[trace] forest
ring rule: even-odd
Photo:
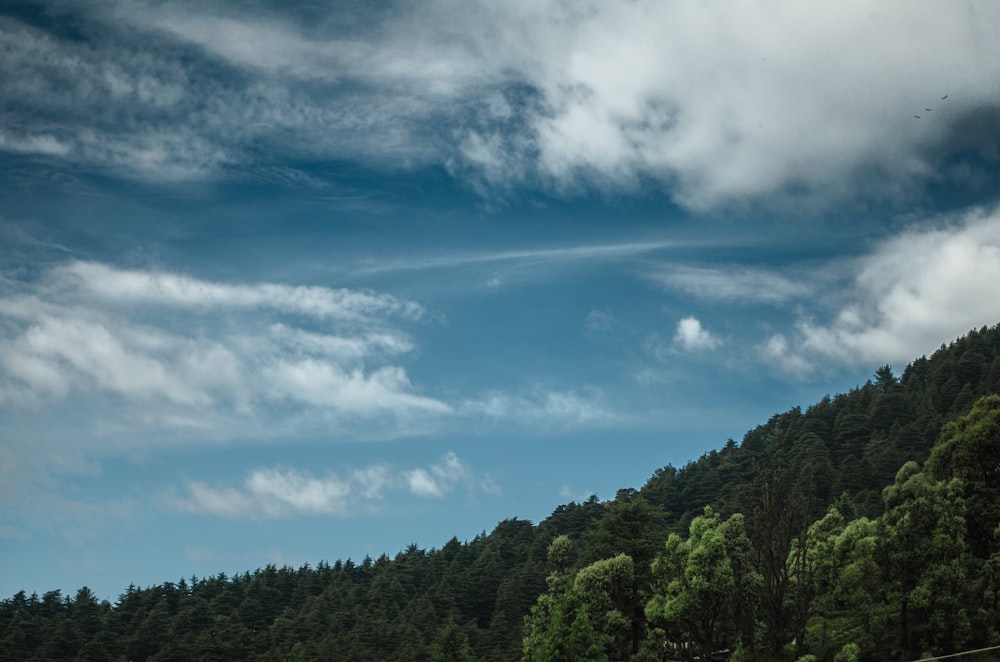
[[[127,586],[112,604],[83,586],[72,595],[21,592],[0,601],[0,660],[340,660],[651,661],[658,660],[809,661],[910,660],[1000,645],[1000,327],[981,327],[911,363],[897,375],[888,364],[877,368],[868,382],[846,393],[782,413],[682,467],[658,468],[642,487],[621,489],[612,500],[562,504],[540,523],[512,518],[469,541],[450,540],[434,550],[410,546],[395,555],[292,567],[269,566],[231,576],[187,577],[147,587]],[[961,660],[998,659],[995,651]]]

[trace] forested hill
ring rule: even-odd
[[[902,464],[909,460],[924,461],[937,441],[944,423],[968,412],[974,402],[984,395],[1000,393],[1000,325],[973,331],[935,352],[930,358],[922,357],[909,364],[898,378],[887,364],[876,370],[871,381],[845,394],[825,398],[803,412],[798,408],[773,416],[768,422],[748,432],[739,445],[731,440],[720,450],[713,450],[679,470],[669,466],[656,472],[639,493],[668,512],[672,523],[684,525],[708,503],[726,515],[744,508],[740,495],[753,483],[754,464],[778,465],[795,494],[809,500],[812,516],[822,515],[833,498],[847,492],[862,515],[874,516],[882,512],[882,489],[889,484]]]
[[[683,467],[662,467],[639,489],[622,489],[613,500],[564,504],[538,525],[514,518],[467,543],[453,539],[437,549],[408,548],[395,556],[292,568],[271,566],[235,576],[191,577],[144,588],[128,587],[113,604],[98,600],[86,586],[72,595],[19,593],[0,602],[0,659],[158,660],[229,659],[292,660],[652,660],[681,658],[756,659],[911,659],[921,654],[1000,644],[1000,554],[999,550],[1000,408],[1000,389],[1000,325],[975,331],[908,365],[899,376],[883,365],[863,387],[785,412]]]

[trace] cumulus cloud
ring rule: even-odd
[[[906,0],[882,1],[875,12],[861,2],[805,6],[795,0],[741,1],[724,5],[680,1],[576,4],[559,1],[456,4],[451,0],[436,0],[414,8],[272,8],[220,2],[120,2],[61,9],[78,13],[83,39],[63,39],[55,32],[11,18],[0,18],[1,70],[9,102],[0,113],[0,149],[149,179],[275,175],[305,157],[357,159],[385,168],[439,165],[487,195],[523,186],[541,186],[567,196],[589,187],[619,191],[654,182],[682,205],[700,210],[769,199],[819,201],[901,196],[930,181],[983,187],[993,176],[972,161],[946,168],[955,149],[972,149],[995,161],[999,61],[981,56],[991,50],[1000,7],[985,0],[962,4]]]
[[[189,495],[186,499],[170,499],[170,504],[177,509],[235,519],[259,517],[278,518],[293,515],[331,515],[342,516],[347,513],[348,500],[355,489],[373,495],[368,499],[378,499],[381,495],[380,491],[372,492],[371,485],[359,480],[353,480],[332,474],[319,478],[291,469],[269,468],[255,470],[248,475],[241,489],[232,487],[214,488],[200,482],[192,482],[187,486]],[[367,478],[370,473],[360,475]]]
[[[886,241],[857,262],[857,274],[848,290],[837,295],[839,303],[826,321],[810,318],[801,318],[793,335],[772,337],[761,349],[765,357],[779,358],[791,372],[803,373],[827,361],[853,365],[873,365],[889,362],[903,362],[934,351],[944,339],[956,338],[971,329],[1000,322],[1000,209],[977,209],[956,218],[941,219],[937,224],[914,228]]]
[[[247,475],[240,487],[213,487],[198,481],[187,484],[185,496],[170,494],[164,496],[165,505],[174,509],[232,519],[270,519],[303,516],[327,516],[344,517],[370,512],[390,494],[407,493],[417,497],[442,498],[462,484],[474,490],[473,472],[455,453],[449,452],[437,463],[413,469],[396,470],[383,463],[338,474],[331,471],[320,477],[295,469],[274,467],[254,470]],[[495,493],[495,483],[490,478],[484,482],[483,492]]]
[[[721,345],[722,341],[719,337],[703,327],[700,321],[692,315],[679,320],[673,337],[669,340],[656,333],[648,335],[644,341],[643,348],[647,354],[661,361],[665,361],[684,353],[698,353],[714,349]]]
[[[713,334],[703,327],[697,318],[691,316],[681,319],[678,323],[674,338],[674,345],[687,352],[713,349],[720,344],[720,340]]]
[[[468,468],[455,454],[450,452],[445,456],[440,464],[431,465],[428,469],[420,468],[404,472],[404,477],[409,490],[414,496],[442,498],[446,493],[453,491],[457,484],[471,480],[471,473]]]
[[[930,150],[966,111],[994,103],[996,69],[977,64],[990,38],[981,28],[979,11],[996,11],[980,3],[976,12],[928,3],[883,2],[875,15],[860,5],[809,7],[793,2],[739,2],[729,6],[681,2],[642,2],[599,5],[573,14],[555,2],[523,13],[513,22],[526,31],[533,53],[524,69],[545,100],[545,110],[533,119],[540,170],[560,181],[583,177],[627,187],[645,173],[672,185],[677,201],[697,209],[796,190],[818,198],[873,193],[872,183],[905,187],[908,181],[932,176]],[[938,101],[945,91],[956,104],[938,108],[932,124],[915,125],[911,109]],[[954,77],[955,70],[973,71],[984,87],[968,86]]]

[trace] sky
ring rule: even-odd
[[[112,603],[126,588],[285,564],[293,567],[469,540],[510,516],[539,522],[561,504],[641,486],[658,467],[686,464],[779,413],[861,385],[884,363],[896,369],[975,328],[1000,322],[1000,6],[993,1],[905,0],[822,2],[771,0],[321,2],[120,0],[83,3],[54,1],[0,4],[0,596],[88,586]]]

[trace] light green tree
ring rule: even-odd
[[[806,625],[810,617],[817,613],[823,617],[819,641],[808,642],[812,651],[823,653],[828,645],[825,627],[826,617],[836,606],[833,596],[833,588],[837,583],[838,568],[835,563],[835,549],[837,540],[845,529],[845,518],[836,507],[831,507],[825,516],[811,525],[803,535],[793,540],[786,564],[789,586],[789,604],[786,610],[792,616],[797,652],[802,657],[807,644]]]
[[[844,644],[840,651],[834,656],[834,662],[859,662],[861,658],[861,654],[860,647],[851,641],[850,643]]]
[[[761,576],[753,569],[750,546],[742,515],[736,514],[724,522],[710,507],[706,507],[703,514],[692,521],[687,540],[676,534],[669,535],[664,550],[652,566],[657,581],[652,598],[647,603],[646,614],[650,622],[661,626],[668,640],[694,643],[691,653],[706,656],[724,649],[736,649],[741,642],[744,647],[751,647],[757,602],[762,582]]]
[[[583,588],[578,589],[573,579],[568,564],[573,545],[567,536],[559,536],[549,545],[548,558],[554,569],[547,578],[548,590],[538,597],[525,619],[525,633],[522,643],[522,659],[527,662],[606,662],[604,639],[593,626],[587,603],[581,596],[586,593],[589,600],[593,601],[598,597],[595,582],[585,579]]]
[[[600,635],[605,649],[612,659],[621,660],[627,659],[634,653],[633,644],[638,648],[638,642],[633,642],[632,623],[636,615],[631,612],[633,603],[634,565],[632,558],[623,553],[611,558],[597,561],[579,571],[574,580],[573,591],[593,626]]]

